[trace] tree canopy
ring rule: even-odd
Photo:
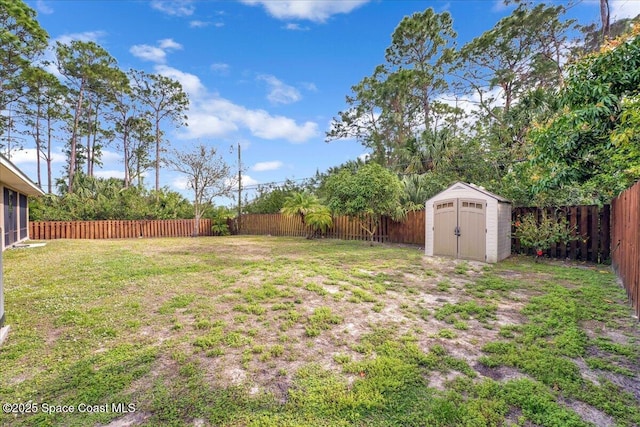
[[[599,52],[588,55],[569,67],[565,85],[557,94],[560,104],[560,110],[549,119],[536,125],[529,135],[533,145],[531,155],[533,193],[580,185],[597,191],[602,202],[606,202],[640,178],[640,85],[640,28],[636,27],[633,32],[608,43]]]
[[[334,213],[348,216],[357,221],[361,227],[369,233],[372,239],[376,231],[380,220],[380,216],[384,215],[398,219],[404,215],[400,204],[403,188],[398,177],[387,169],[376,163],[370,163],[361,167],[354,173],[348,170],[344,169],[328,178],[326,183],[327,205]]]

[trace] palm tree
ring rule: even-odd
[[[287,216],[299,216],[304,227],[311,231],[307,236],[308,239],[312,239],[316,231],[320,230],[324,231],[332,225],[330,211],[325,206],[321,205],[317,197],[310,193],[306,192],[295,192],[288,196],[285,200],[282,208],[281,213]]]
[[[294,192],[285,199],[281,212],[283,214],[287,216],[299,216],[304,226],[306,226],[305,218],[308,213],[319,204],[317,197],[307,192]]]
[[[307,225],[314,231],[312,237],[316,235],[319,232],[326,233],[327,229],[333,226],[332,219],[330,210],[326,206],[318,205],[315,209],[307,213],[306,218]]]

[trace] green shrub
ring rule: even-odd
[[[575,228],[570,227],[565,216],[559,218],[557,214],[551,217],[543,210],[540,220],[538,221],[533,213],[529,213],[521,217],[514,222],[515,230],[514,236],[520,241],[521,246],[534,249],[537,256],[541,256],[543,252],[549,249],[552,245],[558,243],[565,244],[580,237],[574,236]]]

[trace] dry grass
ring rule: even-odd
[[[0,354],[0,401],[60,405],[134,403],[136,414],[100,413],[1,415],[0,424],[94,425],[133,420],[136,424],[177,425],[198,423],[236,425],[381,424],[393,419],[402,426],[423,422],[425,410],[439,423],[468,423],[480,416],[487,425],[512,419],[540,421],[528,413],[529,403],[515,399],[519,389],[543,387],[550,421],[633,424],[640,422],[638,405],[626,415],[607,409],[598,396],[609,389],[638,400],[638,331],[611,274],[601,268],[534,264],[519,258],[495,266],[426,257],[417,249],[354,242],[263,237],[216,238],[107,241],[52,241],[45,247],[5,253],[6,312],[13,331]],[[556,324],[536,333],[528,326],[536,316],[552,316],[536,301],[565,291],[567,299],[582,304],[584,297],[594,303],[577,313],[561,310],[564,322],[581,328],[574,336]],[[567,358],[581,371],[585,384],[548,384],[535,367],[516,362],[527,351],[545,363],[555,357]],[[476,415],[477,396],[483,390],[495,405],[488,414]],[[440,402],[453,393],[458,401],[451,410]],[[344,391],[325,403],[328,386]],[[425,400],[425,408],[410,406],[418,394]],[[391,396],[395,402],[407,400],[407,407],[392,409]],[[497,342],[511,343],[496,350]]]

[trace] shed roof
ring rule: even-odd
[[[473,184],[464,183],[459,181],[453,184],[446,189],[429,199],[427,203],[439,195],[448,191],[453,190],[457,188],[462,189],[466,189],[478,192],[492,198],[496,200],[500,203],[506,203],[511,204],[511,201],[488,191],[482,187],[477,186]]]
[[[12,188],[26,195],[33,196],[44,195],[44,191],[41,189],[32,181],[19,169],[5,157],[0,154],[0,183]]]

